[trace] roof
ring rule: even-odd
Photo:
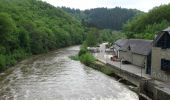
[[[170,27],[169,27],[165,29],[164,28],[163,32],[168,32],[170,35]]]
[[[120,47],[124,46],[127,42],[129,40],[127,39],[121,39],[117,40],[114,44],[115,44]]]
[[[123,51],[130,51],[128,50],[130,47],[131,52],[134,53],[144,55],[148,55],[150,53],[152,46],[152,40],[137,39],[119,39],[121,40],[117,40],[115,43],[115,44],[120,46],[120,50]]]
[[[159,40],[163,35],[164,34],[166,33],[170,34],[170,27],[167,28],[159,32],[156,36],[153,43],[154,47],[156,44],[158,40],[159,42]]]

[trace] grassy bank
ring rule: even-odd
[[[84,64],[88,66],[96,60],[94,56],[87,50],[87,46],[83,44],[81,47],[79,52],[78,55],[70,56],[70,58],[74,60],[78,60]]]
[[[117,75],[114,69],[99,61],[91,54],[93,53],[90,53],[87,49],[87,47],[84,43],[81,47],[79,52],[78,55],[73,56],[69,57],[74,60],[78,60],[82,63],[88,66],[89,67],[90,67],[103,73],[109,76],[113,77],[120,82],[128,86],[136,87],[135,86],[135,85],[119,76],[120,75]],[[134,91],[137,92],[137,90]]]

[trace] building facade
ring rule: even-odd
[[[151,62],[151,54],[152,42],[151,40],[135,39],[121,39],[117,41],[116,40],[115,45],[120,47],[115,49],[117,50],[113,50],[117,52],[116,54],[118,54],[118,58],[122,60],[123,61],[127,61],[127,62],[140,67],[145,68],[147,74],[150,74],[151,70],[150,72]]]
[[[170,27],[160,32],[155,39],[153,43],[152,52],[152,59],[151,70],[151,74],[152,78],[157,79],[155,80],[160,80],[165,82],[170,83]]]

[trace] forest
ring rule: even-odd
[[[84,39],[84,29],[79,21],[74,19],[74,18],[65,12],[61,9],[55,7],[47,3],[41,1],[33,0],[0,0],[0,71],[1,71],[15,64],[19,61],[25,58],[34,54],[45,53],[51,50],[55,50],[55,49],[72,45],[81,44]]]
[[[95,27],[99,29],[108,29],[117,30],[121,30],[124,23],[128,21],[128,20],[133,18],[133,17],[138,15],[144,12],[134,9],[128,9],[119,7],[111,8],[96,8],[88,10],[81,11],[78,9],[74,9],[63,7],[62,8],[63,10],[69,13],[74,16],[78,19],[82,21],[83,25],[85,25],[89,27]]]
[[[170,26],[170,4],[166,4],[168,5],[162,5],[158,7],[155,7],[148,12],[149,13],[144,13],[134,17],[134,18],[130,20],[123,26],[123,31],[127,34],[125,35],[129,38],[135,38],[150,39],[154,39],[154,37],[157,33],[166,28]]]

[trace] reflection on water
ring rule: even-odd
[[[17,66],[9,75],[5,76],[3,80],[0,81],[0,100],[138,100],[138,96],[133,92],[128,89],[123,85],[118,82],[114,79],[105,75],[104,74],[86,66],[77,61],[70,60],[68,56],[76,54],[80,48],[77,46],[58,50],[58,51],[32,58],[22,62],[19,64]]]

